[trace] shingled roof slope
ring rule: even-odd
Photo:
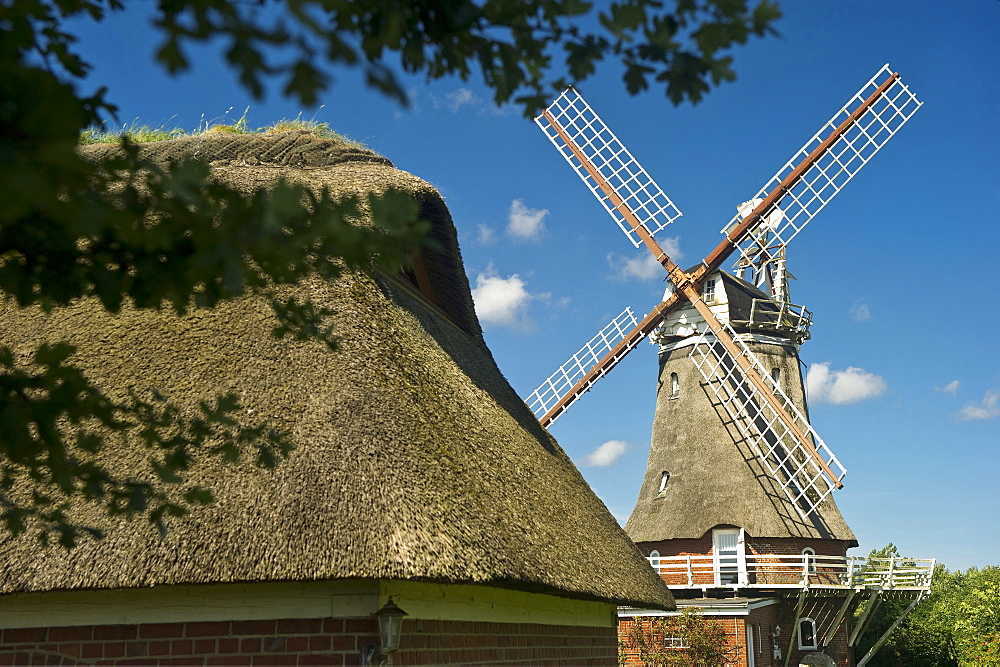
[[[164,540],[145,521],[114,521],[87,507],[77,506],[75,515],[107,528],[108,537],[65,551],[58,547],[42,549],[34,540],[0,535],[0,593],[201,583],[381,578],[483,584],[640,606],[673,608],[671,595],[565,455],[502,377],[482,338],[449,213],[434,188],[376,156],[301,132],[265,137],[201,137],[142,148],[163,161],[196,151],[222,180],[248,190],[279,177],[341,193],[405,187],[422,204],[441,246],[440,256],[427,264],[452,322],[393,280],[353,273],[334,283],[311,279],[289,290],[333,310],[341,350],[332,353],[321,343],[272,338],[275,322],[263,297],[250,296],[184,316],[126,308],[113,317],[88,300],[50,313],[0,303],[0,337],[24,358],[40,341],[66,339],[79,348],[73,359],[101,389],[116,398],[154,388],[170,400],[190,406],[219,392],[235,391],[246,408],[248,424],[262,418],[290,431],[297,449],[274,471],[208,462],[193,479],[213,487],[218,502],[172,524]],[[122,470],[138,469],[147,454],[131,433],[106,460]]]

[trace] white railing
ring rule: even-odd
[[[798,588],[807,587],[830,588],[855,588],[909,590],[929,590],[935,563],[933,559],[841,557],[806,554],[785,555],[780,554],[749,554],[738,557],[724,556],[720,564],[713,555],[692,555],[651,557],[647,559],[670,588]]]
[[[780,301],[765,299],[752,299],[751,311],[747,320],[732,319],[731,324],[738,327],[747,327],[751,329],[772,330],[792,334],[803,340],[810,338],[809,329],[812,323],[812,313],[802,306]]]

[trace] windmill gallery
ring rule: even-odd
[[[536,121],[632,241],[651,250],[671,281],[663,300],[641,321],[628,309],[523,402],[504,379],[483,339],[449,211],[435,189],[369,151],[301,130],[265,135],[208,134],[137,146],[141,157],[161,166],[196,155],[222,181],[247,193],[288,179],[313,191],[345,196],[401,190],[418,203],[433,242],[400,273],[348,272],[336,281],[310,280],[286,289],[330,313],[341,346],[271,336],[277,323],[260,295],[249,294],[210,311],[182,314],[124,306],[112,315],[87,298],[49,311],[0,303],[0,338],[25,365],[40,343],[66,340],[76,347],[74,362],[112,399],[152,392],[195,410],[221,387],[235,390],[246,408],[239,425],[254,429],[262,418],[287,431],[295,448],[276,469],[210,465],[191,471],[188,481],[214,489],[215,504],[172,521],[164,537],[153,526],[108,515],[79,499],[67,500],[65,514],[108,535],[70,549],[39,545],[32,534],[0,534],[0,664],[554,664],[575,665],[642,664],[642,655],[619,651],[619,637],[695,608],[726,627],[733,665],[855,664],[854,647],[872,609],[886,598],[909,599],[911,608],[927,594],[934,561],[847,557],[856,540],[832,499],[847,470],[808,423],[797,349],[809,337],[810,313],[789,300],[785,246],[920,107],[915,97],[887,65],[725,226],[723,243],[687,272],[669,258],[654,237],[681,214],[573,88],[558,98]],[[623,531],[545,428],[647,336],[659,346],[660,381],[648,466],[634,511]],[[107,462],[125,476],[141,468],[146,454],[141,433],[125,430],[111,444]],[[80,152],[95,161],[118,149],[92,145]],[[659,637],[660,648],[684,652],[683,638]],[[734,255],[736,276],[721,268]]]

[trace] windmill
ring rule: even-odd
[[[797,349],[809,335],[810,312],[789,302],[786,246],[918,110],[922,103],[886,64],[796,152],[756,194],[737,206],[737,214],[722,228],[723,240],[697,265],[684,271],[666,253],[655,236],[681,216],[680,211],[574,88],[567,89],[535,121],[635,246],[645,246],[664,268],[669,284],[661,302],[640,319],[628,307],[528,396],[527,402],[544,427],[552,423],[647,337],[660,345],[660,381],[649,461],[638,503],[625,529],[682,602],[684,591],[720,589],[766,596],[777,606],[756,627],[758,649],[763,636],[772,637],[781,625],[795,629],[781,638],[786,663],[798,650],[820,650],[838,644],[848,656],[862,626],[847,634],[850,606],[867,598],[855,588],[854,560],[845,551],[857,543],[830,495],[842,486],[846,469],[808,422]],[[931,572],[922,566],[909,587],[923,595]],[[689,400],[674,401],[682,383],[698,385]],[[754,646],[751,625],[746,625],[745,646]],[[721,269],[733,257],[736,277]]]
[[[735,253],[738,257],[736,268],[751,276],[758,286],[766,283],[780,304],[785,302],[784,248],[820,211],[922,105],[886,64],[749,200],[739,206],[737,214],[723,229],[724,239],[691,272],[680,269],[661,247],[654,236],[682,215],[679,210],[574,88],[569,88],[535,120],[635,246],[645,246],[665,269],[673,289],[640,321],[628,307],[528,397],[528,403],[544,426],[548,426],[679,308],[690,304],[706,323],[699,358],[693,359],[745,436],[757,446],[760,460],[793,504],[806,516],[835,489],[841,488],[846,470],[799,410],[728,324],[719,319],[702,297],[703,284]]]

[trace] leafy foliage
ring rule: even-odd
[[[150,309],[209,308],[252,291],[269,297],[279,324],[274,334],[320,338],[333,348],[337,342],[321,308],[280,298],[276,287],[316,274],[332,280],[343,270],[368,270],[374,262],[393,272],[420,248],[425,230],[414,203],[396,191],[362,201],[317,194],[286,183],[247,197],[212,179],[206,165],[185,161],[162,168],[143,160],[126,134],[120,153],[96,163],[80,158],[77,143],[101,140],[100,133],[84,132],[116,114],[104,88],[81,93],[90,66],[76,51],[67,20],[84,16],[96,21],[125,8],[122,0],[0,0],[0,280],[0,289],[6,302],[51,309],[81,298],[93,298],[112,313],[126,305]],[[624,84],[631,94],[658,84],[672,102],[697,101],[714,85],[734,78],[729,48],[770,32],[779,12],[771,0],[679,0],[668,8],[660,0],[623,0],[597,12],[583,0],[458,0],[443,2],[324,0],[262,0],[245,4],[222,0],[173,0],[156,4],[154,23],[161,37],[155,60],[172,74],[190,68],[192,44],[224,41],[226,62],[252,96],[262,97],[267,82],[276,82],[285,94],[308,106],[331,84],[331,66],[361,69],[369,84],[402,104],[407,99],[397,72],[466,79],[477,72],[492,89],[496,103],[515,102],[530,115],[569,80],[587,78],[606,57],[624,64]],[[100,463],[105,431],[140,430],[151,453],[150,479],[181,486],[195,449],[235,458],[240,444],[258,448],[260,462],[270,465],[288,451],[288,440],[264,423],[240,428],[233,417],[240,404],[226,395],[196,410],[159,401],[110,401],[72,364],[72,346],[39,347],[30,361],[17,361],[9,347],[0,352],[0,511],[8,529],[71,545],[80,533],[99,534],[92,526],[73,525],[64,511],[73,496],[100,503],[112,514],[143,515],[162,529],[166,518],[211,499],[208,491],[193,488],[178,496],[140,479],[118,479]],[[361,209],[372,211],[375,227],[351,226]],[[244,120],[214,131],[248,132]],[[217,449],[207,443],[220,438],[229,444]]]
[[[993,566],[950,572],[942,564],[935,569],[930,596],[918,606],[897,628],[868,664],[875,666],[966,666],[1000,664],[1000,568]],[[856,653],[859,657],[866,654],[874,643],[909,604],[909,600],[890,600],[883,602],[874,612],[874,617],[859,641]],[[872,551],[869,557],[900,557],[895,545],[890,544],[882,549]]]
[[[728,644],[728,637],[722,623],[715,619],[707,619],[699,608],[687,607],[678,616],[633,618],[630,625],[624,633],[620,633],[619,646],[619,663],[624,665],[630,655],[637,656],[648,667],[661,667],[669,665],[695,665],[718,666],[735,661],[739,648]]]

